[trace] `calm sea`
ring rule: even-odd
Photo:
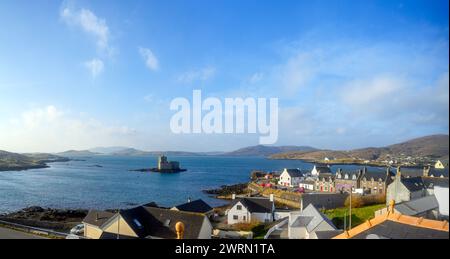
[[[0,213],[15,211],[30,206],[38,206],[56,208],[94,208],[98,209],[119,208],[125,208],[153,201],[162,206],[171,206],[185,202],[189,196],[193,199],[202,198],[213,206],[221,205],[226,202],[208,196],[202,190],[235,183],[248,182],[251,170],[277,171],[286,168],[297,168],[311,170],[314,165],[300,161],[286,160],[271,160],[259,157],[172,157],[168,159],[179,161],[182,167],[189,171],[173,174],[168,174],[133,172],[128,170],[135,169],[156,167],[157,157],[129,157],[97,156],[95,157],[79,158],[86,161],[75,161],[49,164],[51,168],[14,172],[0,172]],[[355,169],[360,168],[355,166],[339,166],[346,169]],[[334,166],[331,170],[336,171],[338,166]]]

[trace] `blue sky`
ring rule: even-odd
[[[424,135],[449,132],[449,62],[449,24],[448,1],[335,1],[252,1],[248,0],[180,1],[48,1],[0,0],[0,149],[21,152],[52,152],[70,149],[83,149],[99,146],[130,146],[147,150],[191,150],[196,151],[229,150],[258,143],[258,135],[173,135],[169,127],[169,121],[174,112],[169,110],[170,101],[176,97],[191,98],[193,89],[201,89],[205,96],[226,97],[278,97],[280,108],[279,137],[277,145],[309,145],[321,148],[346,149],[389,144]]]

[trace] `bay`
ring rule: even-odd
[[[95,156],[91,157],[78,158],[81,160],[58,163],[51,163],[49,168],[22,171],[0,172],[0,213],[15,211],[30,206],[37,206],[55,208],[75,208],[94,209],[127,208],[154,201],[159,205],[169,207],[186,202],[188,198],[195,199],[202,198],[212,206],[220,206],[228,202],[216,199],[202,192],[205,189],[216,188],[222,185],[227,185],[248,182],[252,170],[280,171],[284,168],[299,168],[305,170],[313,169],[313,164],[295,160],[272,160],[260,157],[223,157],[219,156],[169,157],[169,160],[179,161],[182,167],[189,171],[172,174],[148,173],[128,171],[135,169],[155,167],[157,162],[157,157],[141,157]],[[347,165],[349,166],[332,166],[333,171],[342,168],[346,170],[358,170],[360,166]],[[377,167],[373,170],[382,170]]]

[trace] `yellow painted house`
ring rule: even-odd
[[[183,236],[184,239],[210,239],[212,232],[212,226],[209,220],[204,214],[165,209],[164,208],[150,207],[144,205],[135,208],[124,210],[114,213],[91,210],[83,221],[85,228],[84,234],[86,238],[95,239],[103,239],[128,238],[162,239],[173,239],[177,238],[176,223],[183,223],[184,227]]]
[[[443,162],[439,160],[435,163],[434,168],[437,169],[445,169],[445,166]]]

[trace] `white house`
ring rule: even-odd
[[[274,204],[273,195],[270,196],[270,198],[258,197],[252,197],[238,198],[236,199],[233,194],[233,201],[230,209],[228,210],[227,215],[228,224],[245,223],[249,223],[253,221],[262,222],[272,222],[275,208]]]
[[[312,179],[304,179],[306,180],[302,180],[299,184],[299,187],[304,189],[305,190],[309,190],[314,191],[315,181]]]
[[[266,239],[329,239],[341,233],[341,230],[337,230],[333,223],[322,213],[311,204],[309,204],[305,209],[297,211],[292,211],[284,218],[280,220],[278,224],[269,229],[265,238]]]
[[[315,177],[319,176],[321,174],[328,173],[332,173],[329,167],[328,166],[320,165],[314,165],[314,166],[311,172],[311,175]]]
[[[280,175],[278,183],[280,185],[290,187],[295,187],[299,185],[304,176],[302,172],[298,169],[287,169],[285,168],[281,175]]]

